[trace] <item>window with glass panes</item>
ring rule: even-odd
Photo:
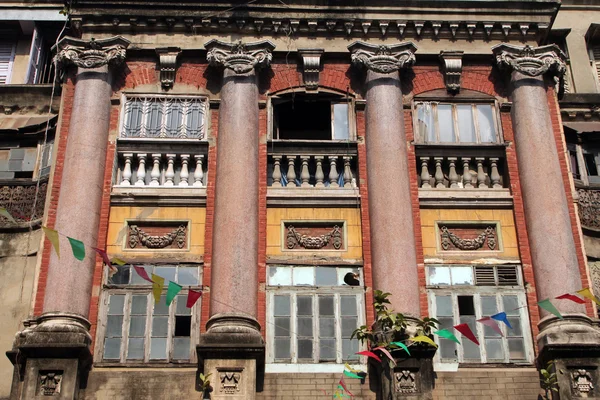
[[[344,283],[344,276],[349,272],[360,273],[359,269],[342,267],[318,266],[270,266],[268,270],[268,319],[267,323],[268,343],[268,360],[272,363],[339,363],[358,360],[359,342],[355,339],[351,339],[352,332],[359,326],[364,324],[364,288],[360,286],[349,286]]]
[[[207,98],[195,96],[170,96],[127,96],[124,101],[122,117],[121,138],[155,138],[178,139],[203,139],[205,135],[205,124],[207,109]]]
[[[436,357],[442,362],[479,363],[529,363],[532,359],[531,351],[532,347],[526,303],[525,293],[520,279],[507,285],[505,279],[507,268],[503,266],[495,267],[485,266],[485,270],[477,270],[476,266],[436,266],[428,268],[428,287],[430,307],[430,314],[440,321],[440,329],[447,329],[454,332],[462,344],[436,337],[439,347]],[[492,328],[475,321],[505,311],[512,328],[508,328],[503,322],[497,321],[503,335],[498,333]],[[480,347],[452,329],[452,327],[466,322],[480,342]]]
[[[165,288],[159,302],[155,303],[150,283],[140,278],[130,266],[119,266],[116,274],[107,278],[102,297],[104,310],[99,327],[99,336],[102,341],[99,357],[103,362],[144,362],[149,363],[158,362],[187,363],[194,361],[200,321],[200,300],[191,309],[186,307],[188,289],[201,290],[201,280],[199,265],[177,265],[143,266],[148,274],[154,273],[165,278]],[[184,287],[170,305],[166,306],[166,288],[168,281],[172,281]]]
[[[415,119],[417,138],[420,143],[480,143],[498,143],[500,139],[497,116],[496,105],[492,103],[453,103],[431,102],[415,102]]]

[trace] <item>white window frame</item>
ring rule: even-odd
[[[33,33],[29,57],[28,69],[26,74],[27,78],[26,83],[29,84],[36,84],[40,83],[40,77],[41,77],[45,50],[44,48],[43,37],[36,26],[33,31]]]
[[[502,143],[503,138],[499,115],[498,114],[499,110],[497,101],[457,101],[455,102],[441,101],[414,100],[412,106],[413,124],[416,142],[420,144],[460,145],[493,145]],[[496,140],[493,142],[482,142],[479,127],[478,114],[475,107],[481,105],[488,105],[492,106],[493,125],[496,131]],[[458,121],[458,116],[457,105],[471,105],[476,142],[461,142]],[[455,138],[455,142],[442,142],[439,138],[440,135],[439,126],[438,112],[437,107],[440,105],[450,105],[452,111],[453,127]],[[434,124],[434,133],[436,137],[436,141],[432,142],[428,141],[426,137],[422,137],[419,127],[418,120],[418,106],[427,103],[431,104],[431,110],[433,114]]]
[[[186,140],[192,140],[194,141],[207,139],[207,127],[209,120],[209,104],[207,96],[191,95],[171,95],[138,93],[124,93],[121,98],[122,107],[121,105],[119,132],[119,139],[134,140],[138,139],[149,140],[173,140],[177,141]],[[159,137],[147,137],[147,131],[148,127],[147,120],[149,114],[150,105],[156,101],[176,99],[198,100],[201,104],[202,124],[200,128],[200,138],[180,137],[172,137],[166,136],[166,128],[168,113],[168,101],[162,101],[162,107],[161,132]],[[144,121],[141,126],[140,136],[127,136],[126,133],[127,108],[131,100],[142,100],[143,104],[142,109],[142,120]],[[186,127],[187,119],[187,115],[183,111],[181,125]]]
[[[11,53],[8,59],[6,73],[5,77],[4,82],[1,81],[2,75],[0,75],[0,84],[11,84],[12,70],[13,68],[16,49],[16,43],[4,42],[5,43],[0,43],[0,45],[6,43],[6,48],[11,45]],[[0,62],[6,61],[1,59],[0,58]]]

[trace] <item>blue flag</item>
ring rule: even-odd
[[[508,320],[507,315],[505,312],[501,312],[489,317],[491,318],[498,321],[504,322],[507,326],[508,328],[513,329],[509,321]]]

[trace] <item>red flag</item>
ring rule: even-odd
[[[349,395],[353,397],[354,396],[347,388],[344,381],[343,376],[340,379],[339,383],[342,387]]]
[[[478,345],[480,345],[476,337],[469,326],[465,323],[454,326],[453,328],[460,332],[461,334],[471,341]]]
[[[564,294],[555,298],[558,299],[566,299],[574,302],[580,304],[585,304],[585,300],[581,299],[578,297],[574,295],[570,294]]]
[[[150,278],[147,273],[144,267],[133,265],[135,266],[133,266],[137,274],[143,279],[151,283],[155,283]]]
[[[203,292],[189,289],[188,294],[186,308],[192,308],[193,306],[201,296]]]
[[[361,355],[373,358],[378,361],[381,362],[381,360],[377,355],[372,352],[368,351],[361,351],[361,352],[354,353],[360,355]]]
[[[111,267],[111,263],[106,251],[103,250],[98,248],[93,247],[93,250],[97,252],[101,257],[102,258],[104,263],[108,266]]]

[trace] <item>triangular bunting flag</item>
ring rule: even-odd
[[[72,238],[71,237],[67,237],[70,243],[74,257],[79,260],[82,261],[85,257],[85,248],[84,243],[80,241]]]
[[[465,323],[454,326],[453,328],[460,332],[461,334],[474,343],[478,345],[480,344],[469,326]]]
[[[347,388],[344,381],[343,377],[341,377],[339,383],[339,385],[341,385],[345,392],[346,392],[351,396],[353,397],[354,396]]]
[[[429,344],[435,347],[439,347],[438,346],[432,339],[427,336],[421,335],[408,339],[411,340],[413,342],[421,342]]]
[[[140,266],[136,266],[134,265],[133,267],[137,274],[143,279],[151,283],[154,283],[150,277],[148,275],[144,267]]]
[[[513,329],[509,321],[508,322],[507,314],[504,312],[500,312],[489,317],[492,319],[503,322],[509,327],[507,328]]]
[[[352,372],[345,370],[344,370],[343,374],[351,378],[358,379],[362,379],[364,378]]]
[[[164,278],[154,274],[151,274],[153,284],[152,287],[154,297],[155,301],[155,304],[159,304],[161,295],[164,285]]]
[[[585,300],[582,299],[574,295],[570,294],[564,294],[562,295],[554,298],[557,299],[564,299],[569,300],[576,303],[581,304],[585,304]]]
[[[115,257],[113,259],[112,257],[112,262],[115,263],[120,266],[123,266],[127,264],[127,262],[119,258]]]
[[[451,340],[459,344],[460,344],[459,340],[456,337],[456,336],[446,329],[442,329],[434,332],[433,333],[443,338]]]
[[[381,360],[377,355],[372,352],[368,351],[361,351],[361,352],[354,353],[360,355],[361,355],[372,358],[378,361],[379,362],[381,362]]]
[[[593,295],[589,288],[585,288],[578,291],[576,292],[579,294],[584,297],[593,301],[598,305],[600,306],[600,301],[597,297]]]
[[[553,314],[559,318],[559,319],[563,319],[563,318],[561,314],[555,307],[548,298],[537,303],[539,307]]]
[[[485,317],[478,320],[476,321],[480,323],[481,323],[491,328],[501,336],[503,336],[502,332],[496,321],[491,319],[491,317]]]
[[[166,305],[170,307],[170,305],[177,294],[182,290],[182,286],[170,281],[168,286],[166,298]]]
[[[54,248],[58,258],[60,258],[60,249],[58,232],[52,229],[42,226],[43,231],[48,239],[50,241]]]
[[[193,306],[201,296],[202,292],[189,289],[188,294],[186,306],[188,308],[192,308]]]
[[[382,347],[378,347],[373,350],[379,350],[383,352],[390,360],[395,366],[396,364],[396,363],[394,359],[386,348]]]
[[[390,345],[394,345],[401,348],[405,350],[410,357],[410,353],[407,346],[404,343],[400,342],[391,342]]]
[[[111,267],[111,262],[106,252],[106,251],[103,250],[98,248],[93,247],[92,249],[98,253],[98,254],[102,259],[104,263],[105,264],[110,267]]]
[[[6,208],[0,208],[0,216],[2,216],[6,218],[12,223],[16,224],[17,222],[13,217],[8,211]]]
[[[360,373],[361,371],[356,369],[352,367],[347,363],[344,364],[344,365],[346,369],[356,374]]]

